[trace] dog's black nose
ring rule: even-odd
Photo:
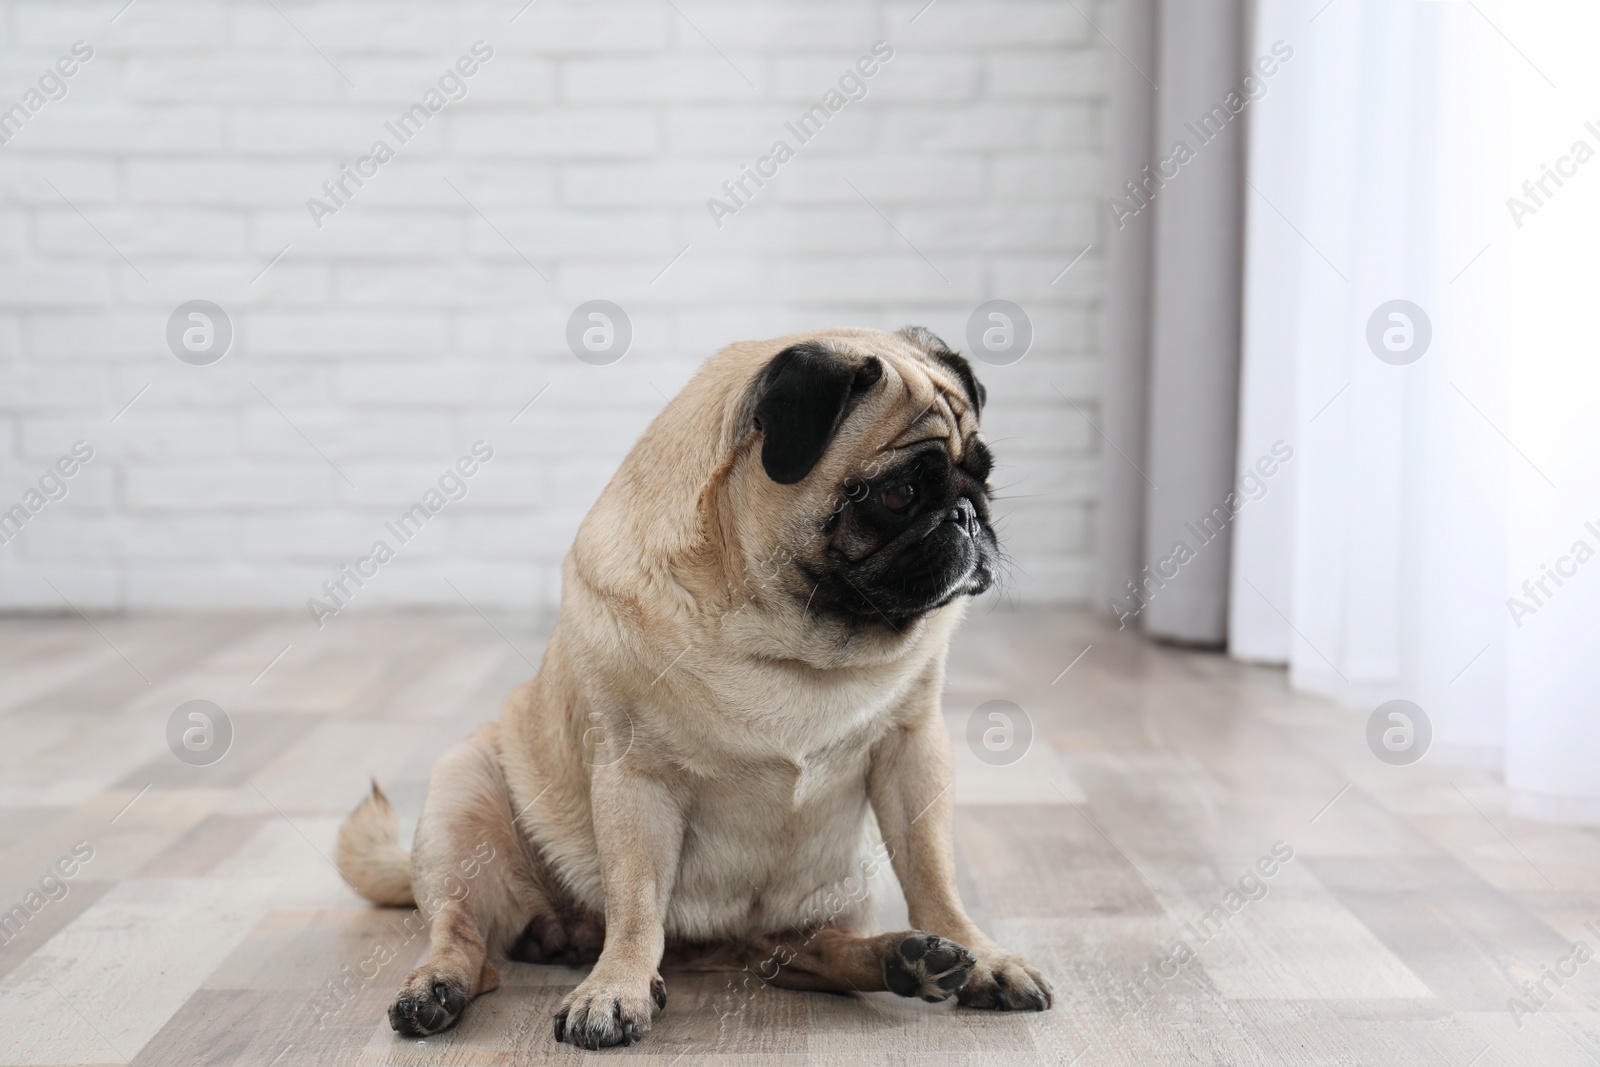
[[[963,532],[971,537],[976,518],[976,512],[972,503],[967,498],[962,498],[946,512],[946,521],[953,522],[959,526]]]

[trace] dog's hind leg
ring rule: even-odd
[[[787,989],[838,992],[889,992],[934,1002],[949,998],[964,984],[976,961],[972,953],[955,942],[922,931],[908,930],[862,937],[844,927],[829,926],[808,935],[800,932],[786,936],[761,939],[744,949],[744,968],[762,982]]]
[[[411,856],[412,884],[418,906],[429,923],[430,945],[427,961],[408,975],[388,1014],[393,1029],[407,1036],[427,1036],[453,1026],[471,999],[499,986],[499,973],[491,960],[501,958],[544,904],[513,817],[496,750],[497,726],[491,723],[445,752],[433,766]]]

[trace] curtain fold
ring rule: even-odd
[[[1107,292],[1104,310],[1105,364],[1101,379],[1099,414],[1103,441],[1096,522],[1097,557],[1094,578],[1094,602],[1113,610],[1128,599],[1128,587],[1143,567],[1146,407],[1149,344],[1151,220],[1123,217],[1116,205],[1129,195],[1123,183],[1135,180],[1149,161],[1154,138],[1154,107],[1158,17],[1156,0],[1118,0],[1112,8],[1106,31],[1121,53],[1110,66],[1107,150],[1112,185],[1106,255]]]
[[[1111,108],[1112,195],[1108,201],[1110,294],[1106,311],[1108,359],[1103,382],[1102,431],[1108,446],[1103,457],[1097,588],[1103,604],[1125,625],[1139,625],[1154,636],[1190,644],[1220,645],[1225,638],[1234,453],[1237,428],[1241,170],[1249,92],[1242,84],[1241,41],[1245,27],[1240,0],[1125,0],[1115,6],[1111,34],[1118,47]]]

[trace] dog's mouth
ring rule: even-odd
[[[949,508],[908,544],[890,546],[859,564],[842,566],[831,576],[839,582],[833,597],[840,608],[861,619],[877,619],[898,626],[939,610],[962,596],[980,595],[993,585],[994,571],[992,561],[997,550],[995,537],[970,503],[965,500]]]
[[[930,449],[875,480],[847,482],[841,493],[849,505],[836,514],[825,564],[809,576],[816,585],[809,602],[812,612],[842,614],[863,622],[885,624],[898,629],[965,596],[981,594],[993,584],[998,545],[988,518],[987,486],[980,479],[952,464],[947,454]]]

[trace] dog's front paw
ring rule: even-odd
[[[401,993],[389,1009],[388,1015],[393,1030],[407,1037],[424,1037],[444,1031],[455,1024],[469,999],[466,990],[453,978],[422,968],[409,975]]]
[[[1004,1011],[1046,1011],[1053,1005],[1053,989],[1041,973],[1017,955],[1002,953],[987,958],[980,956],[970,975],[957,994],[958,1002],[964,1006]]]
[[[554,1038],[590,1050],[619,1045],[628,1046],[639,1040],[649,1031],[654,1010],[664,1009],[666,1002],[665,984],[658,974],[639,980],[612,980],[596,974],[592,975],[565,998],[553,1021]]]
[[[902,997],[917,997],[930,1002],[944,1001],[968,980],[976,961],[974,955],[960,944],[932,934],[914,932],[899,942],[884,959],[883,970],[886,988]]]

